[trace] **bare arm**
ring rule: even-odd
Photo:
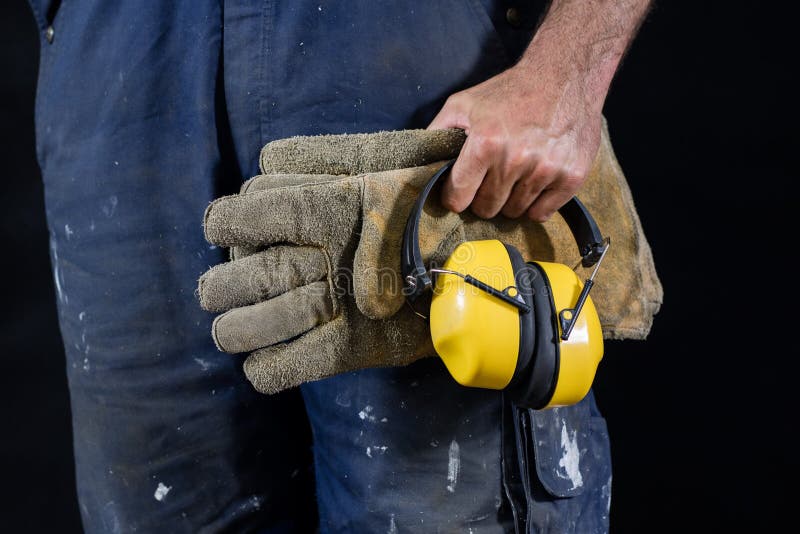
[[[469,136],[443,190],[442,201],[447,208],[459,212],[470,206],[477,215],[488,218],[501,212],[510,218],[526,214],[533,220],[545,221],[575,193],[585,180],[599,146],[603,105],[613,77],[649,8],[651,0],[553,0],[543,22],[523,55],[516,65],[476,86],[452,95],[430,125],[430,129],[454,127],[463,128]]]

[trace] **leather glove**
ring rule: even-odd
[[[240,194],[218,199],[206,210],[204,225],[207,239],[216,245],[233,247],[231,262],[210,269],[198,282],[201,305],[209,311],[226,312],[215,319],[212,334],[219,348],[230,353],[250,352],[244,366],[247,377],[260,392],[271,393],[306,382],[361,368],[405,365],[434,353],[427,324],[404,305],[399,269],[400,245],[404,225],[419,191],[445,161],[457,155],[465,135],[459,130],[426,131],[417,130],[354,135],[299,137],[269,143],[261,152],[261,175],[245,183]],[[421,223],[420,248],[427,263],[442,263],[456,246],[465,240],[495,238],[518,247],[525,258],[558,261],[577,259],[572,237],[562,220],[542,225],[524,220],[513,221],[500,217],[486,222],[469,214],[449,213],[432,200],[426,206]],[[619,187],[621,173],[598,173],[596,188]],[[616,203],[612,219],[632,219],[623,204]],[[629,279],[641,274],[640,269],[628,268]]]

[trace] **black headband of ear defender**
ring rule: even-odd
[[[433,286],[431,277],[423,262],[419,246],[419,226],[422,209],[430,192],[441,177],[449,171],[455,162],[454,158],[436,172],[422,190],[407,221],[403,238],[401,257],[401,271],[406,288],[405,293],[408,300],[413,301]],[[566,222],[575,238],[584,267],[591,267],[600,260],[607,245],[595,221],[587,209],[577,198],[573,197],[559,209],[559,213]]]

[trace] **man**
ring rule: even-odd
[[[44,183],[61,328],[66,350],[72,406],[79,502],[86,532],[311,531],[316,519],[307,510],[318,507],[321,532],[424,531],[513,532],[515,520],[501,477],[501,395],[458,387],[433,359],[400,368],[363,370],[326,379],[272,397],[256,393],[241,373],[241,360],[218,352],[208,336],[212,317],[199,308],[194,291],[198,276],[224,259],[224,251],[205,242],[200,221],[206,204],[257,173],[258,150],[269,141],[290,136],[418,128],[463,127],[468,137],[441,198],[445,206],[490,218],[499,213],[543,221],[580,188],[599,144],[602,106],[612,78],[645,13],[648,1],[554,1],[545,12],[544,5],[487,0],[410,3],[225,1],[64,3],[30,0],[43,36],[37,102],[37,150]],[[605,427],[590,394],[583,404],[592,428],[584,489],[563,499],[538,483],[529,496],[527,529],[588,532],[607,530],[611,466]],[[309,466],[306,415],[313,431],[313,485]],[[530,473],[559,470],[542,459]]]

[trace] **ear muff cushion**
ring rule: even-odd
[[[557,330],[555,308],[546,274],[540,267],[533,263],[525,263],[519,272],[524,274],[517,283],[525,298],[529,298],[532,304],[532,311],[527,314],[521,314],[521,320],[526,316],[530,316],[526,328],[532,330],[531,334],[533,339],[532,349],[525,358],[522,352],[518,360],[518,365],[509,387],[511,397],[517,405],[535,409],[540,409],[547,405],[555,389],[559,365],[559,343],[556,337]],[[527,359],[527,364],[522,363]]]
[[[515,280],[515,285],[526,303],[531,307],[531,313],[519,313],[520,331],[519,348],[515,370],[509,386],[513,386],[515,380],[530,366],[533,356],[536,329],[534,321],[534,311],[533,293],[531,285],[528,280],[531,276],[529,267],[524,260],[521,254],[514,246],[504,243],[511,262]]]

